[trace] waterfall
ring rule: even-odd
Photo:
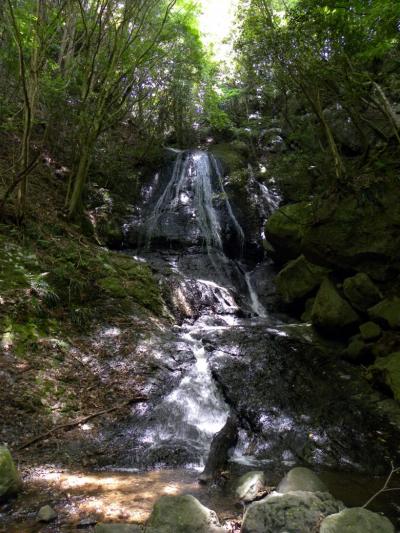
[[[259,300],[257,293],[255,290],[251,281],[251,273],[248,271],[245,275],[245,279],[250,297],[250,306],[253,311],[257,316],[265,318],[267,317],[267,313],[264,307]]]

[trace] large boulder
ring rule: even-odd
[[[329,279],[325,279],[322,283],[315,300],[311,314],[312,322],[314,325],[323,329],[332,331],[339,330],[350,327],[357,323],[359,319],[358,315],[350,305],[338,292],[335,286]]]
[[[377,359],[374,364],[368,370],[367,377],[377,385],[384,386],[390,390],[397,401],[400,401],[400,352],[396,352],[384,357]]]
[[[322,517],[339,512],[344,508],[342,502],[335,500],[329,493],[323,492],[313,492],[295,491],[282,494],[273,493],[262,500],[251,504],[245,514],[243,523],[241,533],[310,533],[310,531],[318,531],[318,525]]]
[[[343,285],[343,290],[346,297],[352,305],[352,306],[361,311],[365,311],[369,308],[381,301],[382,295],[380,291],[367,274],[363,273],[357,273],[355,276],[345,279]]]
[[[279,484],[276,491],[280,493],[284,493],[296,491],[319,492],[328,492],[328,488],[318,477],[312,470],[302,467],[295,467],[289,471]]]
[[[400,298],[396,297],[391,298],[383,300],[383,301],[372,307],[368,311],[368,313],[371,318],[384,323],[388,325],[392,328],[400,328]]]
[[[282,207],[273,213],[269,218],[265,227],[265,235],[267,240],[273,247],[279,260],[283,262],[296,258],[301,254],[302,244],[302,240],[306,230],[310,224],[312,219],[312,207],[311,203],[305,202],[289,204]]]
[[[360,203],[356,195],[350,195],[342,199],[329,198],[320,202],[315,211],[314,223],[306,228],[302,240],[302,251],[309,260],[341,270],[353,269],[358,271],[367,273],[373,280],[383,280],[392,276],[400,269],[400,233],[398,229],[400,222],[400,204],[398,200],[398,183],[387,184],[385,193],[381,195],[379,202]]]
[[[220,525],[216,513],[202,505],[196,498],[190,495],[182,496],[162,496],[155,504],[152,512],[147,524],[146,533],[209,533],[221,531]]]
[[[235,491],[236,498],[241,501],[247,503],[255,500],[265,485],[266,480],[264,472],[260,471],[252,471],[245,474],[239,478]]]
[[[275,279],[276,286],[279,293],[285,303],[291,303],[296,300],[306,296],[318,286],[329,273],[327,268],[312,264],[302,255],[296,259],[289,262],[279,273]]]
[[[350,509],[345,509],[339,513],[330,515],[321,522],[320,533],[395,533],[394,525],[385,517],[379,514],[375,513],[363,508],[348,508]]]
[[[21,485],[21,481],[16,467],[14,463],[10,452],[6,446],[0,446],[0,500],[6,499],[10,496],[15,495],[18,491]]]

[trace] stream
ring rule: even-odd
[[[396,460],[398,436],[376,406],[377,400],[356,368],[329,353],[321,352],[313,343],[313,334],[309,325],[296,323],[279,310],[273,290],[273,265],[260,254],[263,221],[279,203],[278,195],[253,179],[248,197],[254,204],[258,219],[256,232],[249,227],[246,210],[230,201],[220,163],[205,151],[181,151],[143,192],[143,202],[125,228],[127,253],[150,265],[161,286],[166,289],[168,303],[178,322],[164,338],[148,342],[157,370],[144,391],[149,398],[116,427],[111,424],[104,429],[103,437],[113,451],[99,471],[88,474],[51,471],[37,474],[36,487],[47,480],[70,499],[64,504],[77,516],[103,512],[102,517],[110,520],[144,522],[156,498],[162,494],[192,493],[222,517],[236,519],[241,515],[232,496],[231,487],[238,476],[252,469],[263,469],[272,487],[290,467],[301,465],[316,469],[335,496],[349,505],[360,505],[381,486],[391,460]],[[229,458],[230,478],[222,485],[198,486],[197,479],[205,464],[214,435],[222,429],[231,413],[239,419],[239,439]],[[398,519],[400,509],[391,493],[378,499],[371,508],[383,511],[393,520]],[[86,493],[79,507],[73,496]]]

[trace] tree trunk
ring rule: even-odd
[[[87,143],[82,145],[78,168],[74,181],[71,197],[68,203],[68,217],[73,218],[82,209],[82,196],[87,177],[93,151],[93,147],[91,143]]]

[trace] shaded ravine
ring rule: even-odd
[[[396,442],[397,433],[379,409],[380,395],[372,392],[355,368],[331,355],[323,354],[310,343],[310,329],[303,325],[290,325],[290,320],[277,314],[269,301],[259,296],[253,280],[263,272],[268,276],[268,262],[257,266],[246,261],[246,236],[241,226],[240,207],[230,201],[225,189],[221,167],[214,157],[197,150],[179,153],[171,170],[150,191],[139,214],[126,229],[127,242],[140,245],[133,253],[149,263],[168,293],[171,306],[180,323],[176,328],[176,350],[184,355],[179,364],[149,387],[150,401],[141,413],[134,415],[124,428],[120,428],[115,444],[121,451],[116,466],[139,468],[190,467],[202,468],[213,436],[224,424],[230,411],[239,416],[240,438],[230,462],[255,466],[266,465],[273,471],[283,471],[295,463],[333,469],[363,472],[371,474],[384,473],[398,452]],[[257,201],[267,214],[277,207],[277,196],[259,183]]]

